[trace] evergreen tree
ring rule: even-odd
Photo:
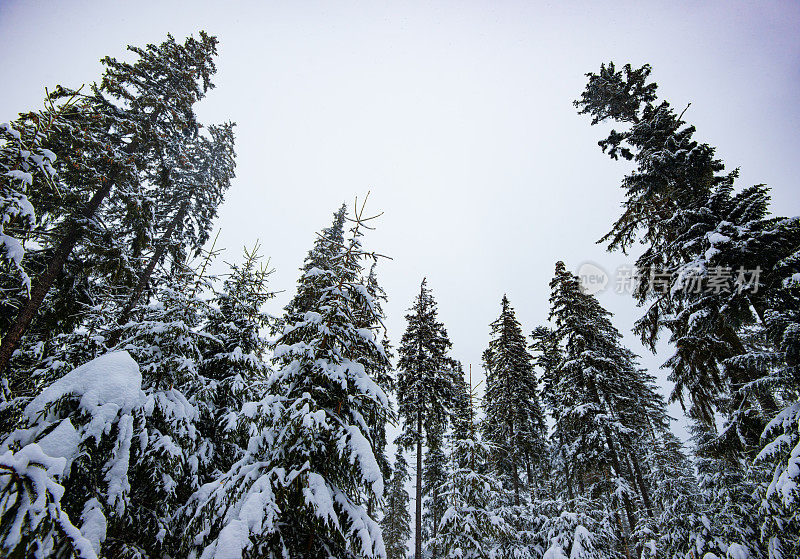
[[[173,544],[170,537],[173,529],[172,519],[192,493],[200,488],[205,473],[212,469],[215,452],[221,451],[202,429],[200,403],[195,397],[206,389],[208,382],[201,374],[202,346],[206,336],[202,330],[210,311],[208,304],[193,287],[197,281],[192,269],[185,269],[157,286],[154,300],[138,309],[135,314],[141,318],[129,321],[124,328],[119,346],[129,352],[141,367],[146,400],[144,406],[146,423],[137,434],[141,445],[141,453],[130,468],[131,484],[131,508],[116,530],[109,532],[106,545],[116,553],[149,556],[168,555]]]
[[[3,302],[3,317],[9,317],[13,309],[9,304],[15,300],[16,291],[23,290],[26,294],[30,289],[30,278],[22,264],[25,253],[24,242],[36,224],[36,213],[28,197],[35,189],[45,188],[55,190],[54,176],[56,171],[52,164],[57,158],[56,154],[42,145],[42,141],[52,128],[61,124],[63,120],[62,113],[71,107],[69,102],[57,107],[51,105],[39,112],[20,116],[17,122],[0,124],[0,198],[0,258],[5,294]],[[3,323],[1,332],[9,326]]]
[[[317,284],[314,280],[314,274],[328,272],[335,264],[336,259],[340,257],[343,251],[345,223],[347,219],[347,207],[345,203],[334,213],[332,225],[319,232],[312,248],[308,253],[301,269],[302,277],[307,277],[306,281],[299,283],[297,292],[288,305],[284,308],[286,318],[294,314],[312,310],[319,300],[319,290]]]
[[[437,545],[445,558],[484,559],[499,556],[502,536],[510,536],[510,528],[495,509],[503,492],[502,484],[492,475],[489,463],[491,453],[487,444],[480,440],[475,420],[470,405],[468,428],[454,441],[453,451],[456,467],[446,484],[444,493],[448,507],[441,519],[437,537]]]
[[[406,559],[408,549],[407,545],[411,535],[410,497],[404,486],[409,478],[408,465],[403,454],[402,448],[398,445],[392,474],[386,492],[386,500],[384,508],[384,516],[381,522],[387,559]]]
[[[555,276],[551,282],[551,317],[555,325],[554,336],[561,342],[563,357],[554,375],[557,382],[549,399],[560,403],[554,443],[561,445],[565,462],[575,469],[578,493],[591,499],[606,494],[623,507],[625,518],[623,540],[626,545],[632,545],[633,532],[637,525],[636,507],[649,516],[655,516],[649,487],[646,483],[636,451],[639,435],[653,428],[665,428],[666,415],[661,401],[655,393],[651,378],[636,367],[634,354],[620,345],[620,334],[609,321],[610,313],[601,307],[595,298],[582,290],[579,278],[568,272],[562,262],[557,262]]]
[[[769,361],[774,364],[769,370],[767,380],[776,391],[782,408],[765,428],[762,440],[765,444],[756,459],[756,464],[767,471],[766,478],[762,483],[763,496],[761,506],[762,519],[761,538],[772,557],[799,555],[800,551],[800,505],[800,470],[797,466],[800,453],[800,350],[800,278],[797,272],[800,267],[800,252],[796,252],[779,264],[777,272],[783,277],[781,288],[775,290],[770,308],[764,315],[765,330],[770,341]]]
[[[397,390],[399,414],[403,421],[403,429],[400,441],[403,448],[416,447],[416,464],[415,559],[422,559],[422,500],[423,444],[425,436],[441,432],[446,425],[449,411],[454,400],[453,371],[455,367],[454,362],[447,354],[451,344],[443,324],[438,321],[436,304],[424,278],[420,287],[420,292],[406,317],[408,325],[402,337],[399,351]]]
[[[734,193],[735,172],[723,174],[723,163],[715,158],[715,148],[692,139],[695,132],[665,101],[657,103],[656,84],[647,82],[650,66],[634,69],[628,64],[619,72],[613,64],[601,66],[600,74],[588,74],[589,82],[577,106],[593,117],[593,124],[609,119],[628,126],[621,132],[613,131],[599,144],[613,158],[632,159],[638,167],[622,181],[626,194],[623,214],[602,241],[609,241],[609,249],[626,249],[641,237],[647,248],[636,262],[642,277],[635,294],[640,304],[649,304],[646,313],[635,325],[644,342],[654,348],[660,331],[667,328],[677,351],[667,362],[675,388],[672,399],[690,398],[689,414],[712,426],[715,411],[722,412],[727,424],[718,447],[722,452],[752,454],[766,422],[778,411],[774,396],[760,380],[768,375],[768,361],[763,350],[764,335],[753,336],[749,329],[758,328],[782,279],[777,264],[787,258],[799,243],[797,219],[773,218],[768,214],[769,192],[762,184]],[[745,270],[760,270],[759,279],[742,277]]]
[[[384,352],[375,333],[355,326],[356,310],[372,306],[371,298],[359,280],[362,260],[368,256],[359,246],[365,220],[362,207],[358,212],[343,252],[333,259],[331,269],[310,268],[301,278],[298,291],[308,293],[313,287],[320,295],[313,309],[291,312],[273,354],[282,367],[269,379],[269,394],[258,402],[246,405],[241,412],[251,434],[245,455],[227,473],[200,489],[189,502],[189,533],[202,535],[185,539],[186,548],[204,545],[203,557],[221,557],[236,553],[248,557],[385,557],[385,551],[379,524],[368,513],[366,503],[382,499],[384,481],[375,453],[375,434],[366,418],[373,414],[387,416],[390,407],[385,394],[358,359],[368,354],[376,362]]]
[[[233,124],[229,123],[219,126],[209,126],[208,138],[201,133],[196,122],[192,140],[167,145],[155,170],[156,174],[148,180],[152,186],[165,193],[156,202],[159,207],[154,210],[156,220],[165,223],[162,234],[150,256],[117,320],[119,324],[124,324],[145,290],[156,267],[167,252],[172,254],[174,265],[184,261],[188,252],[197,255],[208,240],[211,223],[234,175]],[[114,337],[108,342],[113,345],[115,341]]]
[[[715,451],[716,433],[697,420],[692,426],[696,468],[698,473],[700,494],[699,510],[687,519],[691,522],[689,537],[689,548],[699,556],[739,556],[759,558],[767,556],[759,541],[758,489],[754,479],[748,475],[748,467],[741,458],[719,457]]]
[[[358,327],[373,331],[381,337],[381,343],[386,359],[382,357],[375,361],[370,354],[361,355],[361,360],[371,378],[374,378],[383,391],[388,395],[395,392],[396,384],[391,363],[393,355],[385,322],[386,316],[382,306],[388,299],[385,292],[378,282],[376,269],[378,265],[376,261],[371,264],[368,274],[361,281],[371,298],[371,307],[356,309]],[[384,416],[382,410],[380,414],[368,417],[371,429],[375,431],[376,456],[384,473],[384,477],[388,478],[391,471],[386,453],[386,430],[387,422],[395,423],[396,415],[392,407],[388,416]]]
[[[656,513],[651,540],[645,544],[645,551],[654,557],[666,557],[672,559],[683,559],[694,528],[693,520],[697,518],[702,497],[692,466],[685,454],[680,441],[667,429],[643,440],[639,452],[646,463],[646,482],[652,489],[652,498]]]
[[[484,423],[487,438],[497,450],[494,461],[499,472],[512,481],[516,504],[520,503],[520,467],[526,467],[528,483],[532,482],[533,470],[537,468],[544,452],[545,424],[532,363],[532,357],[528,352],[525,337],[506,296],[501,301],[501,316],[491,324],[492,339],[483,355],[484,365],[487,370],[485,404],[486,419]]]
[[[570,465],[566,459],[564,453],[567,448],[562,427],[566,425],[562,421],[561,414],[564,402],[559,399],[559,395],[557,391],[559,366],[562,358],[558,340],[552,329],[545,326],[538,326],[532,331],[530,348],[532,352],[533,364],[541,369],[541,379],[542,383],[541,396],[542,403],[554,421],[554,429],[550,436],[553,442],[546,447],[547,460],[539,466],[548,474],[548,492],[551,499],[562,498],[566,497],[570,502],[574,500],[575,494],[573,487],[575,482]]]
[[[211,473],[216,476],[228,471],[244,452],[247,441],[246,434],[239,429],[238,414],[244,402],[259,400],[263,396],[270,369],[266,359],[267,342],[261,331],[271,326],[273,320],[261,307],[274,296],[268,289],[267,281],[272,271],[260,262],[259,247],[257,242],[252,249],[245,248],[243,264],[232,264],[222,287],[212,298],[207,321],[204,325],[199,370],[203,377],[203,386],[192,396],[199,409],[202,435],[214,446],[208,450],[212,460]]]
[[[60,203],[51,214],[57,226],[53,244],[41,253],[40,270],[15,320],[4,334],[0,348],[0,371],[5,371],[12,355],[40,309],[51,288],[89,228],[96,227],[102,212],[127,205],[146,217],[147,195],[140,179],[170,148],[185,141],[187,133],[197,129],[193,106],[212,85],[209,79],[215,70],[212,57],[216,54],[216,39],[202,32],[199,40],[190,37],[182,46],[171,37],[160,45],[150,45],[145,48],[129,47],[139,58],[133,64],[121,63],[112,58],[103,59],[106,70],[100,85],[93,85],[88,96],[61,87],[52,94],[51,99],[78,98],[62,126],[56,127],[43,143],[59,157],[56,161],[59,180],[71,186],[65,189],[75,211]],[[111,238],[111,245],[122,255],[129,254],[124,245]],[[137,219],[140,229],[147,229],[147,219]],[[54,199],[54,194],[48,194],[42,202]],[[113,188],[119,195],[110,198]]]
[[[125,351],[107,354],[71,371],[48,386],[25,405],[19,427],[6,436],[0,445],[0,543],[8,557],[69,557],[73,553],[83,558],[104,556],[109,544],[108,536],[137,512],[132,493],[138,490],[128,468],[141,458],[141,441],[138,436],[145,420],[146,396],[142,389],[142,375],[135,361]]]
[[[690,398],[689,415],[705,424],[697,451],[705,473],[700,477],[707,497],[706,524],[723,526],[715,553],[725,552],[726,541],[744,541],[752,553],[769,553],[776,557],[799,546],[789,526],[796,525],[794,468],[790,466],[797,437],[795,406],[799,396],[793,372],[796,367],[798,296],[795,280],[800,229],[798,218],[773,217],[769,213],[769,190],[761,184],[734,192],[735,171],[726,175],[711,146],[693,140],[694,130],[664,101],[656,103],[656,84],[647,82],[651,69],[626,66],[619,73],[611,63],[589,77],[587,88],[576,105],[593,116],[593,124],[608,119],[626,124],[622,132],[614,131],[599,145],[612,156],[635,160],[637,168],[622,181],[626,191],[625,210],[608,235],[609,247],[625,249],[641,237],[647,248],[637,262],[638,269],[662,272],[665,280],[658,290],[652,281],[641,281],[635,294],[640,303],[650,305],[635,329],[653,347],[661,329],[668,329],[677,352],[667,361],[675,387],[673,399]],[[748,499],[740,500],[740,509],[728,507],[730,482],[757,488],[762,492],[761,552],[750,539],[754,532],[750,522],[756,513]],[[746,270],[758,270],[758,276],[744,277]],[[722,429],[717,430],[717,414],[722,416]],[[733,527],[731,518],[742,520],[740,527]],[[771,468],[772,482],[762,471]]]

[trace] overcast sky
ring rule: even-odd
[[[241,246],[260,239],[275,269],[272,288],[285,291],[269,307],[276,314],[293,292],[299,268],[317,230],[328,225],[334,209],[371,190],[369,209],[386,212],[366,241],[367,247],[394,257],[380,264],[380,278],[389,295],[388,324],[395,346],[405,326],[404,314],[426,275],[459,358],[480,379],[480,356],[488,341],[488,325],[499,313],[502,294],[507,293],[526,332],[546,320],[550,281],[556,260],[563,259],[572,270],[588,260],[611,270],[631,260],[595,245],[618,215],[625,166],[602,155],[596,143],[604,134],[571,106],[584,87],[586,72],[597,71],[602,61],[650,63],[662,97],[681,109],[692,102],[684,118],[698,127],[698,138],[714,145],[729,168],[741,167],[740,187],[763,182],[773,187],[773,211],[783,215],[800,214],[797,180],[800,172],[800,3],[794,2],[401,2],[251,2],[45,2],[0,0],[0,121],[12,119],[18,111],[40,108],[45,86],[78,85],[99,79],[102,55],[124,57],[126,44],[160,43],[171,32],[179,41],[203,28],[220,39],[216,86],[197,110],[205,123],[237,121],[238,174],[217,220],[227,260],[237,258]],[[645,365],[660,378],[664,395],[672,389],[659,367],[669,354],[666,346],[657,357],[647,353],[629,331],[640,312],[630,297],[610,290],[598,296]],[[685,438],[680,420],[675,431]]]

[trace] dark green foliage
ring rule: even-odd
[[[451,344],[443,324],[438,321],[436,303],[423,278],[418,296],[406,317],[408,325],[402,337],[399,353],[397,385],[397,396],[400,416],[403,421],[402,431],[398,443],[405,448],[416,446],[417,477],[416,482],[415,559],[421,559],[422,549],[422,445],[426,434],[429,443],[433,437],[441,436],[448,424],[450,411],[456,399],[456,386],[454,380],[460,368],[448,354]]]
[[[506,296],[501,300],[501,315],[491,325],[491,340],[483,355],[484,365],[487,372],[484,404],[486,416],[484,422],[485,437],[494,449],[494,460],[497,471],[511,485],[518,505],[521,491],[521,472],[528,471],[528,485],[532,482],[530,478],[533,471],[539,469],[544,455],[546,428],[539,398],[538,389],[531,356],[528,352],[526,339]]]

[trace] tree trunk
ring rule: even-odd
[[[518,471],[518,463],[517,454],[516,450],[512,450],[512,458],[513,480],[515,496],[515,505],[518,506],[520,505],[520,499],[519,495],[520,491],[520,487]]]
[[[528,487],[531,497],[531,502],[535,501],[536,493],[536,485],[533,480],[532,463],[531,465],[532,459],[530,453],[526,451],[525,456],[526,471]]]
[[[416,501],[415,506],[416,510],[415,525],[415,559],[422,559],[422,540],[421,536],[422,528],[422,441],[421,433],[422,429],[422,415],[418,412],[417,421],[417,446],[416,450],[417,454],[416,460],[417,464],[416,481]]]
[[[622,472],[621,465],[611,432],[607,425],[603,426],[605,437],[606,437],[610,452],[612,461],[612,466],[617,476],[622,477]],[[631,531],[635,528],[636,522],[630,499],[627,494],[623,494],[623,502],[628,520]]]
[[[634,453],[630,453],[630,459],[632,463],[634,475],[639,486],[642,499],[650,517],[654,518],[654,511],[647,486],[643,478],[639,464],[638,459]]]
[[[623,477],[623,473],[621,468],[621,464],[611,431],[607,424],[603,424],[603,429],[604,433],[609,449],[613,468],[617,477]],[[627,494],[623,494],[623,502],[631,531],[635,530],[636,522],[630,499]],[[592,379],[589,383],[590,392],[596,404],[600,410],[607,410],[600,398],[597,387]]]
[[[570,501],[574,502],[575,497],[572,486],[572,477],[569,465],[565,460],[565,465],[566,483],[568,496]],[[564,438],[562,433],[560,431],[559,436],[560,442],[562,449],[565,445]]]
[[[116,165],[112,169],[110,175],[83,208],[66,232],[49,263],[46,270],[37,280],[35,285],[31,291],[29,300],[19,313],[15,322],[0,344],[0,374],[5,372],[13,355],[26,331],[37,314],[40,307],[55,280],[61,272],[65,263],[75,246],[82,236],[84,223],[92,219],[102,203],[110,192],[118,174],[118,169]]]
[[[132,311],[136,305],[149,282],[151,276],[156,266],[163,256],[174,232],[178,223],[182,220],[188,209],[188,202],[184,202],[177,213],[170,222],[161,238],[157,247],[150,259],[147,266],[140,275],[136,286],[119,316],[116,322],[120,328],[116,328],[107,341],[107,346],[112,347],[118,342],[121,335],[121,328],[128,320]]]

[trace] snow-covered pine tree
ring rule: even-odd
[[[491,325],[491,342],[483,354],[484,366],[487,372],[486,381],[484,430],[487,439],[496,450],[493,462],[499,474],[509,481],[514,492],[516,505],[520,504],[521,482],[520,470],[526,471],[528,485],[533,482],[533,471],[539,468],[544,452],[546,430],[530,353],[527,349],[527,341],[505,294],[501,302],[501,314]],[[526,487],[531,492],[535,487]]]
[[[695,513],[685,519],[690,523],[688,552],[700,557],[743,557],[761,559],[769,556],[759,540],[760,518],[758,512],[759,505],[757,480],[749,474],[746,461],[737,457],[719,457],[715,448],[717,432],[696,419],[691,426],[695,461],[699,485],[699,497]]]
[[[724,176],[722,163],[714,157],[714,148],[693,140],[694,127],[686,125],[665,101],[656,105],[656,84],[646,84],[650,66],[634,70],[627,64],[620,73],[611,64],[602,66],[599,75],[589,74],[589,83],[577,105],[596,122],[609,119],[631,125],[621,132],[614,131],[599,144],[614,158],[620,155],[636,162],[637,169],[622,181],[626,192],[625,211],[606,238],[610,248],[626,248],[640,236],[648,247],[636,264],[641,269],[653,268],[668,275],[666,289],[654,290],[651,282],[641,282],[635,296],[649,307],[636,326],[644,341],[653,345],[663,327],[669,330],[677,352],[667,363],[676,386],[673,398],[682,400],[684,394],[690,398],[689,415],[704,422],[709,433],[704,434],[702,457],[709,471],[727,471],[736,466],[744,469],[735,476],[756,476],[764,463],[771,463],[775,480],[785,479],[780,472],[789,472],[795,430],[792,408],[798,400],[797,390],[777,380],[796,366],[795,350],[786,350],[784,331],[796,347],[796,327],[784,329],[786,316],[797,313],[797,296],[784,288],[797,274],[796,248],[800,242],[799,219],[774,217],[769,214],[769,190],[761,184],[734,193],[735,171]],[[763,505],[763,544],[778,556],[783,527],[797,521],[793,513],[772,508],[778,501]],[[688,289],[684,287],[715,279],[717,288]],[[772,500],[776,495],[771,481],[762,482]],[[722,415],[723,428],[716,433],[716,412]],[[767,442],[755,466],[748,463]],[[741,277],[748,270],[759,270],[759,276]],[[722,461],[716,467],[707,465],[715,456]],[[790,550],[797,543],[790,538],[786,544]],[[721,487],[711,493],[724,493],[727,488]],[[705,476],[706,488],[714,477]],[[708,438],[715,431],[717,440]]]
[[[769,360],[775,364],[770,370],[767,379],[775,389],[782,408],[767,426],[762,439],[764,445],[755,462],[768,472],[763,484],[761,538],[772,557],[800,555],[800,272],[800,250],[779,263],[777,271],[783,278],[781,287],[775,290],[770,310],[765,312],[763,319],[770,344]]]
[[[25,406],[17,429],[6,436],[0,444],[0,547],[8,557],[77,557],[88,559],[105,556],[108,531],[124,522],[134,510],[131,494],[135,484],[129,473],[130,466],[139,460],[143,441],[140,434],[144,419],[146,396],[142,389],[142,376],[136,363],[125,351],[107,354],[71,371],[48,386]]]
[[[656,84],[647,82],[651,69],[647,65],[635,70],[628,65],[618,72],[613,64],[602,65],[599,74],[588,74],[588,84],[576,106],[593,117],[593,124],[609,119],[626,125],[622,132],[613,131],[599,144],[613,158],[633,159],[637,168],[622,181],[626,194],[623,213],[602,241],[608,241],[610,249],[626,250],[640,237],[647,247],[636,263],[643,275],[635,294],[641,305],[648,304],[646,314],[637,322],[636,331],[653,349],[660,331],[666,327],[677,350],[667,363],[675,386],[672,399],[690,398],[689,413],[712,427],[715,412],[721,412],[727,424],[717,445],[719,452],[755,454],[762,429],[778,409],[773,393],[762,379],[768,375],[769,359],[765,359],[763,332],[754,336],[753,329],[761,331],[763,318],[775,301],[774,293],[783,280],[778,263],[786,259],[799,243],[797,220],[769,216],[769,190],[761,184],[734,193],[736,171],[723,175],[724,164],[715,157],[714,147],[694,141],[695,127],[687,125],[666,101],[656,102]],[[760,270],[758,281],[754,277],[741,278],[745,270]]]
[[[621,337],[610,321],[610,313],[601,307],[593,296],[584,292],[578,277],[568,271],[562,262],[557,262],[555,275],[551,283],[551,318],[555,326],[554,335],[561,345],[563,357],[554,376],[557,381],[549,400],[561,401],[555,433],[566,463],[576,469],[577,493],[591,499],[605,494],[623,508],[624,514],[622,539],[632,549],[634,532],[637,526],[637,511],[652,518],[655,513],[650,495],[651,489],[645,481],[641,464],[636,454],[638,437],[655,426],[663,426],[666,419],[663,403],[655,392],[651,377],[636,367],[635,356],[620,344]]]
[[[244,403],[259,400],[264,396],[270,369],[266,360],[267,342],[262,331],[272,326],[273,319],[263,309],[263,305],[274,296],[268,289],[268,281],[271,270],[261,261],[259,242],[249,249],[245,247],[242,264],[232,264],[220,290],[212,298],[201,342],[201,359],[199,369],[204,382],[197,392],[190,395],[198,408],[201,433],[211,447],[207,451],[210,456],[210,471],[206,474],[216,477],[225,473],[242,455],[247,445],[247,434],[240,429],[239,414]],[[204,478],[203,483],[211,479]]]
[[[386,489],[386,498],[384,508],[384,515],[381,524],[387,559],[406,559],[411,532],[410,497],[405,487],[406,483],[410,477],[408,471],[408,465],[404,456],[402,448],[398,445],[391,477]]]
[[[501,556],[503,539],[515,536],[497,509],[504,491],[502,484],[494,474],[490,461],[492,453],[488,444],[481,440],[471,400],[473,394],[465,388],[466,383],[462,383],[460,401],[466,396],[468,404],[457,419],[452,448],[454,469],[443,489],[447,507],[441,519],[436,537],[436,548],[442,552],[440,556],[449,559],[484,559]]]
[[[182,138],[167,144],[154,168],[149,170],[148,184],[160,194],[153,197],[154,229],[162,232],[154,243],[147,260],[117,319],[118,324],[124,324],[145,291],[157,266],[168,252],[172,258],[173,266],[179,265],[189,256],[197,256],[209,238],[212,221],[234,175],[235,161],[233,123],[226,123],[220,126],[209,126],[207,135],[202,134],[199,123],[193,122],[195,128],[188,139]],[[109,343],[114,344],[113,336]]]
[[[385,355],[375,331],[355,326],[356,310],[372,306],[370,293],[359,280],[362,260],[371,255],[361,249],[360,240],[367,219],[360,207],[342,252],[332,258],[328,269],[310,267],[301,277],[298,291],[318,293],[317,302],[309,301],[310,309],[291,311],[273,354],[281,367],[270,378],[270,394],[260,401],[246,404],[242,413],[249,418],[251,436],[245,455],[225,475],[201,488],[190,500],[190,524],[186,546],[201,552],[203,558],[242,556],[257,557],[382,558],[386,556],[379,523],[368,514],[366,503],[381,500],[384,486],[382,471],[375,456],[375,434],[366,418],[373,414],[389,414],[388,398],[359,360],[368,354],[375,363]]]
[[[455,367],[454,360],[447,355],[451,344],[443,324],[437,320],[437,306],[424,278],[420,286],[420,292],[406,317],[408,325],[402,337],[399,349],[397,392],[399,414],[403,422],[400,444],[405,448],[416,448],[415,532],[415,559],[422,559],[422,505],[423,443],[427,434],[443,431],[447,423],[449,411],[454,400],[453,371]]]
[[[7,450],[0,457],[0,509],[4,514],[0,523],[0,549],[9,557],[38,557],[51,556],[58,552],[82,559],[95,559],[97,554],[90,541],[74,526],[60,504],[65,490],[57,481],[63,474],[66,460],[62,457],[54,458],[44,453],[34,442],[17,451]]]
[[[573,486],[575,482],[570,466],[564,455],[566,448],[564,433],[560,430],[564,425],[561,420],[562,411],[565,403],[560,400],[556,388],[559,382],[557,375],[562,357],[557,337],[551,328],[544,326],[538,326],[532,331],[530,348],[532,352],[533,364],[541,369],[541,400],[544,408],[553,419],[554,427],[550,436],[551,442],[547,448],[547,460],[540,466],[546,473],[548,478],[546,495],[551,499],[568,499],[571,503],[575,497]]]
[[[655,531],[644,545],[645,557],[664,557],[670,559],[684,559],[694,526],[692,521],[697,518],[702,498],[692,465],[685,454],[681,442],[667,428],[653,433],[640,442],[639,454],[643,457],[646,482],[652,489],[652,499],[656,515],[653,523]]]
[[[69,186],[63,190],[67,195],[40,220],[52,231],[40,255],[37,273],[30,294],[0,343],[0,371],[5,370],[13,353],[36,316],[55,281],[67,270],[67,276],[91,282],[91,278],[115,276],[108,271],[116,267],[128,287],[135,276],[132,266],[136,252],[150,233],[152,209],[146,187],[140,182],[171,147],[190,138],[184,132],[198,129],[193,107],[211,86],[210,78],[215,70],[216,39],[201,31],[199,40],[191,37],[180,45],[170,36],[164,43],[143,48],[128,47],[138,57],[134,63],[121,63],[112,58],[102,59],[106,69],[101,84],[92,86],[89,95],[58,87],[50,99],[78,98],[64,126],[56,127],[43,144],[60,157],[55,162],[59,180]],[[107,235],[91,230],[113,215],[123,227]],[[67,289],[58,289],[51,297],[74,300],[76,294]],[[102,254],[105,258],[116,253],[117,259],[76,257],[75,248],[89,255]],[[36,330],[47,333],[49,328],[43,325]],[[69,272],[71,266],[78,266],[78,272]]]
[[[580,506],[577,511],[567,511],[560,508],[561,502],[539,502],[540,512],[536,528],[536,538],[530,546],[531,556],[544,559],[617,559],[626,556],[616,549],[618,542],[614,528],[609,524],[607,512],[594,507],[592,503],[577,499]]]
[[[61,125],[63,120],[62,112],[68,109],[74,103],[74,99],[57,107],[51,104],[39,112],[21,115],[16,122],[0,124],[0,271],[4,297],[0,305],[2,320],[0,332],[5,332],[9,325],[7,321],[13,316],[13,301],[20,295],[28,295],[31,279],[22,264],[25,253],[24,243],[32,232],[37,220],[36,212],[29,198],[36,191],[57,189],[54,179],[56,171],[52,164],[58,156],[41,144],[51,129]]]
[[[68,106],[54,125],[41,131],[40,146],[54,155],[50,163],[55,172],[52,187],[47,181],[33,180],[27,199],[36,213],[36,220],[28,236],[34,242],[25,253],[21,264],[32,282],[30,292],[8,291],[9,297],[4,302],[14,310],[4,317],[2,327],[3,343],[8,350],[14,344],[14,332],[22,332],[21,321],[33,322],[27,330],[28,336],[15,357],[15,362],[6,372],[11,391],[20,395],[35,395],[37,387],[31,383],[30,369],[49,348],[45,346],[52,336],[70,332],[80,325],[85,307],[91,306],[97,296],[95,283],[91,278],[109,283],[119,278],[111,271],[115,268],[111,255],[128,240],[122,228],[115,232],[124,242],[118,245],[117,239],[106,240],[100,232],[106,223],[116,230],[114,219],[109,223],[99,216],[101,196],[105,200],[104,181],[111,171],[109,163],[117,156],[120,161],[115,182],[125,191],[138,192],[134,164],[124,158],[119,146],[124,145],[121,135],[114,132],[108,115],[96,98],[83,96],[57,88],[46,100],[50,107]],[[22,115],[16,125],[22,127],[27,120],[40,121],[36,116]],[[85,219],[86,212],[99,219]]]
[[[386,359],[382,357],[376,361],[372,359],[370,354],[366,354],[360,359],[370,377],[374,378],[383,391],[388,395],[395,394],[395,380],[391,363],[393,355],[385,322],[386,316],[382,306],[388,299],[384,290],[379,284],[376,270],[378,262],[373,262],[366,277],[362,277],[362,282],[370,296],[372,306],[356,310],[356,323],[358,327],[374,330],[381,338],[381,343]],[[376,456],[383,471],[385,479],[389,477],[391,470],[386,452],[387,439],[386,434],[387,423],[396,423],[396,415],[392,407],[388,416],[384,416],[384,409],[376,416],[367,417],[370,427],[375,432]],[[371,508],[376,503],[370,503]]]
[[[124,518],[109,531],[106,545],[109,552],[145,557],[170,555],[174,544],[173,518],[189,497],[204,481],[203,474],[211,470],[215,452],[220,451],[202,428],[200,411],[202,402],[197,399],[207,389],[208,381],[201,375],[202,347],[207,335],[202,331],[210,312],[209,303],[203,297],[203,290],[195,289],[198,283],[207,283],[207,278],[198,278],[192,269],[186,266],[160,281],[153,300],[135,309],[133,318],[124,326],[118,348],[124,349],[132,355],[141,368],[146,397],[144,411],[146,423],[138,433],[140,454],[130,467],[131,485],[131,506]]]
[[[345,225],[347,218],[347,205],[343,203],[341,207],[333,214],[333,221],[331,225],[318,233],[312,248],[308,253],[300,270],[303,276],[308,276],[307,281],[299,283],[296,294],[285,308],[284,321],[292,315],[310,310],[319,302],[319,292],[313,279],[313,269],[324,273],[332,269],[335,260],[343,253]]]

